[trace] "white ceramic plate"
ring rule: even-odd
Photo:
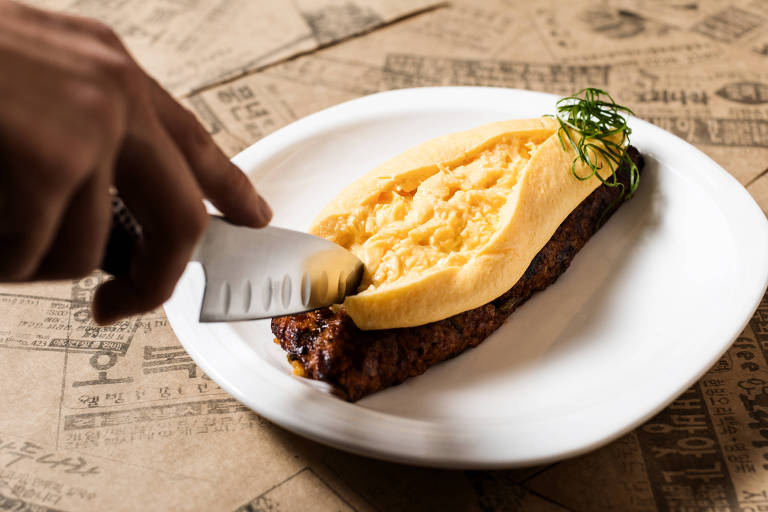
[[[433,466],[487,468],[534,464],[576,455],[611,441],[652,416],[693,383],[716,361],[745,326],[768,283],[768,221],[743,187],[716,163],[681,139],[646,122],[632,118],[632,141],[646,157],[646,167],[637,194],[587,244],[557,283],[532,298],[483,344],[400,385],[353,403],[342,401],[314,382],[292,376],[283,352],[273,343],[268,321],[206,324],[197,323],[203,283],[201,268],[190,265],[165,308],[174,330],[196,363],[226,391],[271,421],[304,436],[349,451],[395,461]],[[430,138],[503,119],[533,117],[555,111],[555,95],[510,89],[450,87],[389,91],[345,103],[304,118],[264,138],[233,159],[250,176],[275,209],[274,224],[304,231],[324,204],[344,186],[389,157]]]

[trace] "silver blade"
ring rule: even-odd
[[[201,263],[205,272],[206,282],[199,322],[210,322],[260,319],[306,311],[341,302],[346,295],[356,293],[362,276],[363,266],[361,261],[347,250],[327,240],[304,233],[270,226],[258,229],[235,226],[219,217],[212,216],[208,227],[192,258]]]

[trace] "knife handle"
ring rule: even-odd
[[[111,202],[112,216],[111,227],[100,268],[104,271],[116,277],[123,277],[129,275],[133,253],[141,237],[141,227],[119,196],[113,194]]]

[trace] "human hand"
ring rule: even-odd
[[[143,228],[143,235],[132,259],[130,273],[101,284],[93,303],[94,319],[103,324],[155,308],[169,298],[208,220],[202,200],[207,197],[230,221],[257,228],[270,222],[271,211],[244,174],[227,159],[191,113],[180,105],[136,64],[112,30],[98,21],[39,10],[7,0],[0,0],[0,205],[0,281],[23,281],[80,277],[99,267],[110,226],[110,192],[114,187]]]

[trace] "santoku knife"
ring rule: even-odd
[[[363,264],[355,255],[335,243],[309,234],[271,226],[256,229],[233,225],[221,217],[211,215],[207,228],[194,250],[192,260],[202,264],[206,280],[199,320],[203,322],[212,322],[260,319],[302,312],[342,302],[345,296],[356,293],[363,273]],[[141,232],[140,228],[117,196],[113,198],[113,224],[101,269],[115,275],[124,275],[129,267],[133,247]]]

